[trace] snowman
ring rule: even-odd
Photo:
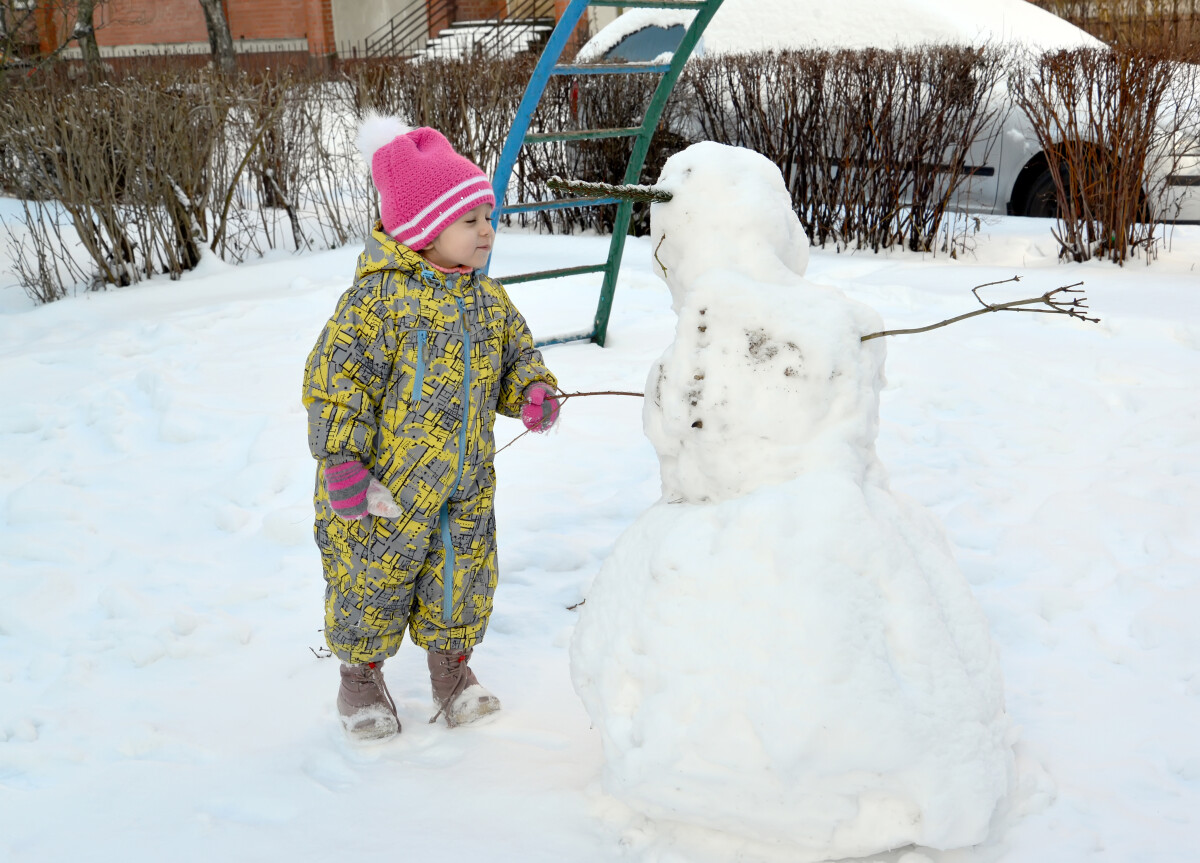
[[[1013,780],[1012,738],[997,658],[985,620],[934,516],[892,492],[875,451],[885,354],[884,339],[860,340],[884,326],[874,311],[834,289],[805,280],[809,244],[776,166],[753,151],[705,141],[668,159],[658,186],[674,197],[651,208],[655,264],[670,288],[679,323],[673,342],[648,373],[643,424],[660,460],[662,495],[619,539],[588,592],[571,644],[571,679],[604,743],[604,789],[657,824],[696,826],[781,852],[792,862],[861,856],[914,844],[943,850],[981,843]]]

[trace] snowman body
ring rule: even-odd
[[[651,818],[699,826],[788,850],[790,860],[813,860],[865,855],[910,844],[952,849],[981,842],[1012,778],[1011,734],[996,655],[984,618],[933,516],[891,492],[874,448],[884,361],[883,339],[861,342],[862,334],[883,329],[874,311],[804,277],[808,245],[776,168],[758,153],[704,143],[671,157],[659,185],[674,193],[673,201],[653,207],[653,239],[679,318],[675,339],[648,374],[644,415],[645,429],[659,456],[664,495],[621,536],[590,590],[571,644],[572,680],[604,742],[606,790]]]

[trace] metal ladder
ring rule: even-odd
[[[538,346],[588,340],[604,346],[618,272],[632,215],[633,202],[612,197],[584,197],[508,203],[507,192],[520,149],[527,144],[626,137],[635,139],[622,184],[638,183],[652,137],[671,91],[702,32],[724,0],[571,0],[548,41],[530,79],[502,151],[492,182],[496,204],[492,218],[495,227],[502,215],[575,207],[618,205],[607,260],[601,263],[504,276],[499,280],[511,284],[593,273],[604,273],[597,309],[590,330],[538,340]],[[697,13],[669,64],[638,63],[628,64],[559,64],[559,60],[576,26],[589,6],[693,10]],[[662,76],[654,92],[641,125],[632,127],[529,133],[529,126],[550,78],[559,75],[623,75],[650,74]],[[597,178],[610,183],[612,178]]]

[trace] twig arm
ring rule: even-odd
[[[597,391],[593,392],[584,392],[562,393],[551,396],[563,402],[571,398],[599,396],[624,396],[644,398],[644,393],[622,391]],[[527,429],[495,452],[498,454],[509,447],[518,440],[531,432]]]
[[[554,397],[563,400],[579,397],[604,396],[617,396],[644,397],[644,393],[624,391],[595,391],[593,392],[579,392],[558,394]]]
[[[947,319],[924,327],[881,331],[861,336],[861,342],[886,336],[926,332],[977,316],[993,312],[1008,311],[1059,314],[1090,322],[1099,322],[1099,318],[1087,317],[1088,308],[1086,297],[1069,298],[1059,295],[1082,294],[1078,289],[1084,282],[1079,282],[1052,290],[1038,297],[993,304],[985,303],[978,293],[980,288],[1019,280],[1019,276],[1008,280],[977,286],[972,292],[983,308]],[[1038,304],[1047,308],[1035,308]]]
[[[984,288],[1000,285],[1018,282],[1020,281],[1020,276],[1014,276],[1009,279],[1004,280],[1000,280],[982,284],[977,286],[972,289],[972,293],[980,304],[986,309],[991,309],[990,304],[983,300],[979,295],[979,291]]]
[[[547,181],[547,187],[553,190],[581,195],[595,195],[620,198],[635,201],[660,202],[664,203],[672,200],[672,195],[668,192],[652,186],[634,185],[615,185],[597,182],[588,182],[552,176]]]

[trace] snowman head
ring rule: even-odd
[[[795,213],[781,173],[769,159],[753,150],[702,141],[668,158],[656,187],[672,194],[671,201],[651,205],[651,238],[658,264],[655,269],[665,278],[678,305],[697,276],[717,270],[735,270],[748,279],[776,284],[789,283],[803,276],[809,260],[809,240]]]

